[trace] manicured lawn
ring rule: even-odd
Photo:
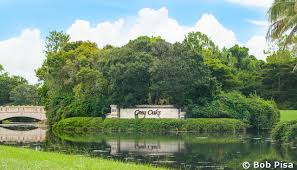
[[[3,170],[42,170],[95,170],[99,169],[108,170],[118,169],[123,170],[137,170],[142,169],[140,170],[158,169],[147,165],[138,165],[131,163],[125,163],[116,161],[108,160],[97,158],[91,158],[82,156],[74,155],[67,155],[56,153],[36,151],[29,149],[20,148],[5,146],[0,146],[0,169]]]
[[[281,110],[281,119],[282,123],[284,121],[297,120],[297,110]]]

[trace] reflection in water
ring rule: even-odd
[[[26,146],[47,151],[63,152],[67,154],[76,154],[97,157],[101,157],[124,161],[131,161],[139,163],[146,163],[158,166],[163,166],[176,169],[225,169],[236,170],[241,169],[242,162],[247,161],[251,162],[255,161],[276,160],[287,162],[294,162],[296,165],[297,155],[296,147],[290,145],[282,147],[273,143],[269,137],[269,133],[257,134],[191,134],[169,135],[152,135],[115,133],[107,134],[98,134],[83,136],[67,134],[58,134],[58,137],[40,128],[32,129],[25,131],[17,131],[0,127],[0,143],[21,146]]]
[[[174,141],[170,141],[150,140],[129,140],[125,139],[127,140],[108,140],[107,143],[111,148],[110,154],[112,155],[116,155],[123,152],[134,152],[142,154],[146,154],[153,155],[151,154],[158,155],[171,155],[175,153],[180,152],[184,149],[184,142],[178,140]]]
[[[28,130],[27,131],[21,130],[12,130],[8,128],[0,127],[0,142],[5,143],[28,143],[37,142],[41,142],[45,141],[46,137],[46,130],[39,128]]]

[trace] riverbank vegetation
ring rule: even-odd
[[[56,153],[45,152],[30,150],[32,149],[17,148],[6,146],[0,146],[0,169],[10,170],[14,170],[18,169],[27,170],[53,169],[66,170],[73,169],[82,170],[105,169],[111,169],[136,170],[141,169],[145,170],[154,169],[163,169],[161,168],[155,168],[151,166],[147,165],[139,165],[132,163],[123,163],[118,161],[106,160],[99,158],[92,158],[75,155],[67,155]]]
[[[264,100],[256,95],[251,95],[247,97],[238,92],[230,92],[228,93],[224,93],[217,95],[216,99],[206,105],[202,106],[194,106],[191,111],[193,117],[219,118],[226,117],[230,118],[239,119],[249,124],[252,128],[261,129],[270,129],[279,121],[280,117],[280,113],[274,101],[268,100]]]
[[[76,117],[74,118],[70,118],[64,119],[55,124],[53,128],[54,131],[67,133],[68,132],[72,133],[73,132],[79,133],[94,132],[130,132],[150,133],[173,132],[234,132],[245,131],[248,127],[248,125],[239,120],[234,119],[220,118],[201,118],[181,120],[177,119],[107,119],[103,120],[99,118],[94,118]]]
[[[297,120],[292,120],[294,121],[287,121],[279,123],[272,131],[272,138],[276,141],[282,143],[284,143],[297,142]]]

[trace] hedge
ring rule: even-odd
[[[283,122],[279,123],[272,131],[272,139],[278,142],[283,143],[287,143],[297,141],[297,120],[293,120],[295,121],[291,121]]]
[[[202,118],[181,120],[179,119],[114,119],[114,118],[102,120],[101,118],[94,118],[76,117],[62,120],[54,125],[54,131],[74,131],[78,132],[95,131],[103,131],[105,132],[116,131],[141,132],[202,132],[217,132],[240,131],[245,130],[248,126],[240,120],[223,118]]]
[[[55,124],[54,123],[53,130],[56,131],[61,131],[78,132],[76,133],[87,131],[102,131],[103,127],[103,122],[102,118],[98,117],[74,117],[70,118],[64,119]]]
[[[254,128],[259,129],[271,129],[280,119],[280,112],[277,107],[275,101],[265,100],[255,95],[250,95],[252,96],[246,97],[238,92],[230,92],[228,93],[223,93],[217,96],[217,98],[213,101],[204,106],[190,106],[187,111],[192,117],[217,118],[230,118],[239,119],[249,124]]]

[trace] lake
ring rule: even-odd
[[[241,169],[243,162],[263,161],[268,160],[288,162],[294,162],[296,168],[297,156],[297,149],[295,144],[281,146],[272,142],[268,131],[254,132],[249,132],[242,134],[188,134],[143,134],[121,133],[104,133],[77,135],[69,134],[61,134],[55,135],[44,128],[39,128],[32,124],[20,124],[16,125],[0,125],[0,144],[31,148],[37,150],[59,152],[67,154],[74,154],[95,157],[103,157],[109,159],[120,160],[126,162],[134,162],[178,169],[225,169],[236,170]]]

